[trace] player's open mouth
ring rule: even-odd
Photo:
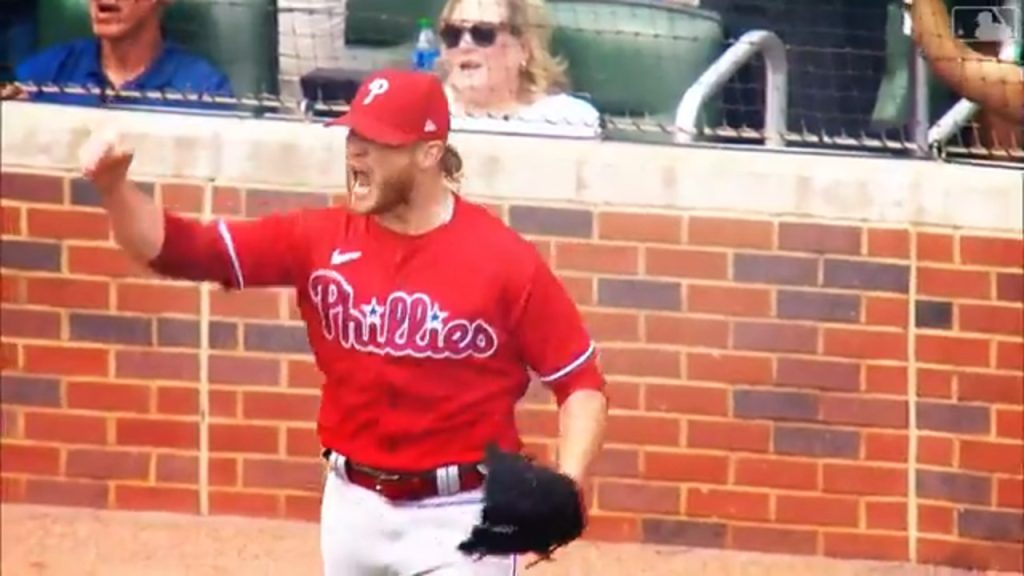
[[[368,173],[362,170],[351,168],[349,170],[350,193],[356,198],[363,198],[369,195],[371,189],[370,182],[370,177]]]
[[[121,9],[119,2],[116,0],[100,0],[96,5],[98,13],[105,15],[112,15],[120,13]]]

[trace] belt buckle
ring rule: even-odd
[[[374,492],[381,493],[383,489],[383,483],[389,481],[397,481],[402,477],[397,474],[378,471],[374,470],[372,473],[374,480]]]

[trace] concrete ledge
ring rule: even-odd
[[[949,164],[927,161],[786,151],[650,145],[567,139],[461,133],[452,136],[466,160],[466,194],[479,198],[640,210],[693,211],[758,216],[791,216],[831,220],[964,229],[1017,236],[1024,230],[1024,174],[1013,169]],[[2,127],[3,167],[27,170],[76,170],[78,149],[91,129],[114,123],[120,125],[139,151],[133,173],[137,178],[204,180],[230,185],[338,191],[344,182],[344,130],[296,121],[209,117],[190,114],[100,110],[5,101]]]

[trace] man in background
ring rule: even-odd
[[[21,62],[15,69],[15,80],[22,83],[51,84],[89,89],[88,93],[32,92],[26,98],[36,101],[82,105],[114,103],[170,107],[211,107],[211,96],[230,97],[234,94],[227,76],[208,61],[167,41],[161,28],[161,19],[170,0],[90,0],[89,10],[94,37],[72,41],[51,47]],[[167,91],[173,98],[116,95],[111,93],[112,89],[123,91]],[[188,95],[187,101],[178,97]]]

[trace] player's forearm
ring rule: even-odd
[[[583,389],[575,392],[568,397],[560,409],[559,470],[581,482],[587,477],[591,464],[599,451],[603,442],[607,413],[607,401],[605,395],[597,390]]]
[[[109,215],[115,241],[120,247],[134,259],[143,264],[147,264],[159,254],[164,241],[165,232],[163,211],[154,200],[126,179],[101,195],[105,207]]]

